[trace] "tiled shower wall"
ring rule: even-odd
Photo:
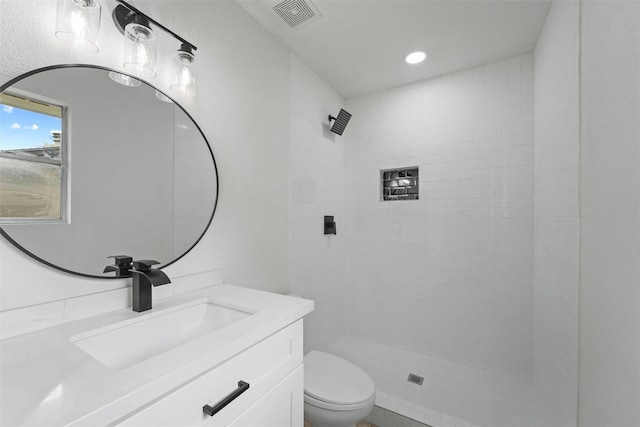
[[[533,145],[533,70],[531,53],[514,58],[378,93],[349,100],[348,109],[353,115],[346,142],[346,189],[349,248],[349,326],[351,334],[403,350],[459,362],[527,375],[531,372],[532,327],[534,154]],[[420,200],[380,202],[379,170],[409,166],[420,167]],[[388,386],[379,376],[377,383],[382,391]]]
[[[537,418],[545,427],[577,425],[578,377],[578,313],[580,224],[579,199],[579,63],[580,54],[579,27],[579,2],[555,1],[552,6],[534,52],[535,133],[536,195],[534,317],[533,356],[533,369],[532,374],[536,397],[542,408]]]
[[[313,349],[326,350],[331,340],[344,331],[346,308],[346,243],[344,213],[345,196],[344,189],[344,139],[328,131],[326,118],[330,114],[336,115],[344,103],[341,97],[294,54],[290,54],[291,87],[290,91],[291,115],[289,161],[290,181],[290,224],[289,233],[290,251],[289,256],[290,288],[292,293],[315,300],[315,311],[305,317],[305,352]],[[323,235],[323,215],[333,215],[338,227],[336,235]]]
[[[578,424],[582,427],[615,426],[640,426],[640,418],[640,272],[640,120],[640,1],[605,2],[586,0],[581,2],[581,49],[580,198],[580,324],[579,407]]]

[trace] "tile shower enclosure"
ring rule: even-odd
[[[366,96],[344,101],[353,116],[342,140],[310,139],[313,110],[342,100],[317,77],[309,75],[305,65],[294,63],[292,100],[313,99],[318,105],[292,104],[290,270],[292,291],[317,300],[316,310],[306,322],[307,347],[328,350],[353,361],[372,374],[378,389],[405,402],[405,409],[415,409],[409,401],[480,423],[513,423],[525,412],[530,390],[524,384],[531,374],[533,333],[534,173],[533,54],[525,55]],[[383,201],[385,172],[410,169],[419,172],[416,200]],[[316,209],[335,216],[339,232],[333,237],[319,236]],[[426,377],[422,388],[406,381],[409,371]]]

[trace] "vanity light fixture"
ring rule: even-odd
[[[135,75],[148,79],[156,76],[155,66],[156,62],[157,40],[152,27],[161,29],[175,38],[180,43],[180,47],[176,54],[178,63],[175,67],[171,85],[172,90],[178,94],[190,96],[195,95],[195,70],[194,65],[195,59],[194,52],[197,47],[123,0],[116,0],[118,4],[112,14],[115,25],[125,37],[125,54],[124,68]]]
[[[179,42],[180,46],[175,55],[171,88],[175,93],[186,96],[195,96],[196,89],[195,51],[197,47],[123,0],[114,0],[118,4],[112,11],[113,22],[124,37],[124,69],[135,76],[145,79],[156,78],[157,46],[157,37],[153,29],[160,29],[169,34]],[[99,0],[58,0],[56,28],[56,35],[60,40],[72,43],[76,48],[93,52],[99,51],[97,45],[101,8]],[[141,82],[132,77],[117,73],[110,73],[110,79],[127,86],[139,86]]]
[[[426,59],[427,55],[425,52],[421,51],[416,51],[406,55],[405,60],[407,63],[413,65],[413,64],[417,64],[422,62]]]
[[[173,81],[171,85],[171,90],[176,93],[181,95],[194,96],[196,93],[196,80],[195,57],[190,46],[183,43],[175,55]]]
[[[57,6],[56,25],[56,29],[55,34],[57,38],[66,44],[70,45],[79,50],[89,52],[98,52],[98,36],[100,24],[101,6],[98,0],[58,0]]]
[[[156,77],[157,38],[150,26],[149,19],[141,15],[136,15],[133,22],[128,23],[125,28],[124,35],[124,60],[123,67],[129,72],[142,78],[148,79]]]

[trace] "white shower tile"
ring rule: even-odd
[[[434,427],[438,426],[441,420],[441,413],[438,411],[419,405],[414,405],[414,409],[419,412],[423,414],[423,418],[425,423]]]

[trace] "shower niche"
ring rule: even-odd
[[[406,200],[419,200],[419,167],[411,167],[387,170],[380,170],[381,184],[381,201]]]

